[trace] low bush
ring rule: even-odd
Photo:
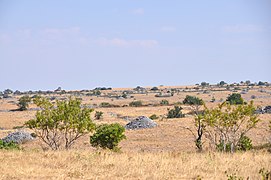
[[[95,114],[95,119],[99,120],[100,119],[102,118],[103,114],[104,113],[100,111],[96,111]]]
[[[160,105],[169,105],[169,101],[164,99],[165,100],[161,100],[160,102]]]
[[[94,147],[100,147],[104,149],[108,149],[117,151],[117,150],[121,149],[118,146],[119,142],[127,137],[123,134],[125,132],[125,128],[119,124],[117,123],[113,123],[115,124],[106,124],[98,126],[95,133],[91,136],[90,137],[90,144]]]
[[[129,106],[132,107],[139,107],[143,105],[142,102],[143,101],[134,101],[130,103],[129,102]]]
[[[155,114],[152,114],[149,118],[153,120],[160,118]]]
[[[184,109],[180,106],[174,106],[174,108],[172,109],[168,109],[167,119],[168,118],[181,118],[185,116],[186,115],[182,114],[181,110]]]
[[[234,94],[229,95],[226,100],[228,102],[232,105],[244,104],[244,101],[242,97],[241,98],[241,94],[237,93],[232,93]]]
[[[18,144],[17,144],[13,142],[5,142],[2,140],[0,140],[0,149],[11,150],[19,150],[20,149]]]

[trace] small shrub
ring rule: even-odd
[[[2,140],[0,140],[0,149],[11,150],[15,149],[13,150],[19,150],[20,149],[18,144],[17,144],[13,142],[5,142]]]
[[[244,101],[242,97],[241,98],[241,94],[237,93],[232,93],[234,94],[229,95],[226,100],[228,102],[232,105],[244,104]]]
[[[94,147],[100,147],[104,149],[116,150],[120,150],[119,149],[118,145],[120,141],[126,138],[126,137],[123,133],[125,132],[125,128],[119,124],[117,123],[113,123],[115,124],[106,124],[98,126],[95,133],[91,136],[90,137],[90,144]]]
[[[180,118],[184,117],[184,113],[183,115],[181,111],[183,108],[180,106],[174,106],[174,108],[172,109],[168,109],[167,119],[168,118]]]
[[[102,102],[100,105],[100,107],[111,107],[111,104],[107,102]]]
[[[236,149],[240,151],[247,151],[252,149],[252,141],[249,137],[242,135],[237,145]]]
[[[152,114],[149,118],[153,120],[160,118],[155,114]]]
[[[160,102],[160,105],[169,105],[169,101],[164,99],[165,100],[161,100]]]
[[[142,106],[142,101],[134,101],[128,104],[130,105],[128,106],[133,107],[138,107]]]
[[[95,114],[95,119],[99,120],[100,119],[102,118],[103,114],[104,113],[100,111],[96,111]]]
[[[19,99],[19,103],[17,105],[19,106],[19,110],[24,111],[25,109],[26,111],[28,107],[30,102],[31,102],[31,97],[27,96],[23,96]]]

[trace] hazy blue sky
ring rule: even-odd
[[[227,82],[239,82],[243,80],[260,81],[271,81],[271,0],[265,0],[164,0],[66,0],[0,0],[0,91],[7,88],[23,90],[40,90],[54,89],[60,86],[64,89],[90,89],[98,86],[125,87],[167,85],[185,85],[199,83],[203,81],[214,83],[223,80]]]

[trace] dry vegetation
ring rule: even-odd
[[[89,135],[82,137],[70,151],[60,151],[56,152],[48,151],[44,151],[42,143],[38,140],[24,144],[22,151],[0,151],[0,179],[68,179],[72,178],[79,179],[195,179],[200,177],[204,179],[227,179],[227,174],[231,175],[235,174],[239,177],[254,179],[260,179],[259,171],[262,167],[271,171],[271,154],[264,150],[259,151],[253,150],[251,152],[231,154],[216,153],[210,152],[206,149],[204,153],[197,153],[194,144],[194,139],[190,132],[181,127],[189,127],[193,128],[193,117],[189,116],[185,118],[173,119],[167,119],[163,118],[168,109],[174,103],[182,101],[186,95],[191,95],[201,97],[207,104],[211,108],[220,102],[210,103],[213,96],[216,100],[225,99],[231,91],[211,91],[207,95],[200,92],[183,92],[175,93],[173,97],[159,98],[154,97],[155,93],[137,94],[133,94],[134,98],[122,99],[117,99],[109,97],[85,96],[81,96],[84,104],[99,104],[105,102],[121,106],[129,104],[132,100],[142,100],[144,104],[158,104],[162,99],[166,99],[170,102],[170,106],[119,107],[113,108],[97,108],[98,111],[104,112],[104,116],[102,120],[96,120],[95,123],[112,123],[117,122],[124,125],[128,122],[122,118],[126,116],[133,117],[142,115],[149,116],[153,114],[162,115],[156,122],[158,123],[158,128],[138,130],[125,132],[127,139],[121,142],[120,146],[122,151],[121,153],[115,153],[104,151],[97,151],[89,146]],[[15,112],[0,112],[0,129],[0,138],[14,131],[13,127],[18,126],[22,126],[24,122],[34,117],[36,111],[17,111]],[[250,132],[248,135],[253,141],[253,145],[260,145],[266,143],[270,137],[269,131],[264,130],[268,127],[268,122],[271,118],[270,114],[259,115],[262,120],[259,124],[258,128]],[[241,96],[246,100],[250,100],[252,95],[258,97],[254,100],[256,106],[271,105],[271,95],[260,91],[258,86]],[[9,99],[0,99],[0,110],[9,110],[17,108],[15,104],[20,96]],[[185,114],[190,111],[190,106],[183,106]],[[184,87],[162,87],[165,91],[171,88],[186,88]],[[129,88],[122,89],[112,89],[118,93]],[[265,87],[264,90],[271,92],[271,87]],[[68,97],[68,95],[62,95],[59,97]],[[108,93],[113,91],[102,91]],[[30,107],[34,107],[33,103]]]
[[[0,151],[0,159],[1,163],[0,168],[0,178],[3,179],[87,179],[195,179],[198,177],[205,179],[227,179],[227,174],[231,175],[235,174],[239,177],[254,179],[260,179],[259,170],[264,167],[270,169],[271,156],[267,153],[254,153],[252,152],[231,154],[213,153],[206,153],[202,154],[196,153],[167,153],[163,152],[159,153],[123,153],[99,152],[79,151],[72,150],[70,151],[50,152],[24,151],[16,151],[12,152]]]

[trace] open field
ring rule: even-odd
[[[224,90],[207,89],[208,93],[204,93],[200,90],[196,91],[192,91],[195,86],[182,87],[159,87],[159,92],[154,92],[148,91],[144,93],[134,93],[131,98],[115,98],[115,96],[121,95],[124,90],[132,90],[131,88],[107,90],[103,91],[101,96],[85,96],[83,93],[76,96],[82,98],[82,104],[94,106],[95,110],[104,112],[104,116],[102,120],[94,120],[96,124],[105,123],[112,123],[117,122],[123,125],[127,124],[131,118],[143,115],[148,116],[155,114],[159,116],[158,122],[158,127],[150,129],[134,130],[125,131],[127,138],[120,143],[121,153],[105,152],[107,151],[98,152],[89,145],[89,135],[82,137],[74,146],[71,151],[62,151],[56,152],[44,151],[44,145],[38,140],[32,141],[22,145],[23,151],[0,151],[0,179],[67,179],[71,178],[80,179],[189,179],[200,177],[204,179],[227,179],[226,174],[231,175],[235,173],[239,176],[252,179],[259,179],[260,176],[258,172],[260,168],[271,169],[271,154],[265,150],[242,153],[231,154],[215,153],[209,152],[207,147],[203,153],[197,153],[195,148],[193,135],[182,127],[189,127],[193,129],[194,125],[194,118],[191,114],[184,118],[170,119],[166,119],[165,116],[167,109],[173,107],[174,103],[182,102],[186,95],[191,95],[199,97],[203,99],[208,107],[214,107],[219,104],[221,99],[225,100],[227,96],[233,92],[233,90]],[[14,127],[23,125],[25,121],[35,117],[35,110],[19,111],[8,111],[17,108],[16,104],[20,96],[14,96],[7,99],[0,99],[0,139],[9,133],[15,131]],[[258,116],[262,119],[257,128],[252,130],[248,135],[252,140],[254,145],[261,145],[267,143],[271,137],[267,129],[269,120],[271,120],[271,114],[262,114]],[[253,103],[257,106],[264,106],[271,105],[271,87],[254,87],[241,96],[247,101],[251,100],[252,95],[256,96]],[[172,88],[191,89],[191,92],[180,91],[169,97],[155,97],[156,94],[169,91]],[[136,100],[141,100],[145,106],[139,107],[129,107],[128,104]],[[97,106],[103,102],[107,102],[119,106],[106,108]],[[61,94],[46,95],[58,98],[68,98],[70,94]],[[166,106],[159,105],[159,102],[163,99],[169,100],[170,105]],[[183,113],[190,113],[191,107],[183,105]],[[217,100],[214,102],[210,102],[213,97]],[[240,87],[239,93],[246,87]],[[29,108],[36,108],[32,103]]]
[[[69,151],[49,152],[26,151],[12,152],[0,151],[0,159],[1,163],[0,168],[0,179],[197,179],[198,176],[204,179],[227,179],[227,175],[232,175],[236,174],[239,177],[254,179],[260,179],[261,177],[258,172],[261,168],[270,169],[271,156],[267,153],[254,153],[252,152],[231,154],[215,153],[185,153],[181,152],[175,153],[167,153],[163,152],[159,153],[113,153],[109,152],[91,153],[88,151],[78,151],[73,150]]]

